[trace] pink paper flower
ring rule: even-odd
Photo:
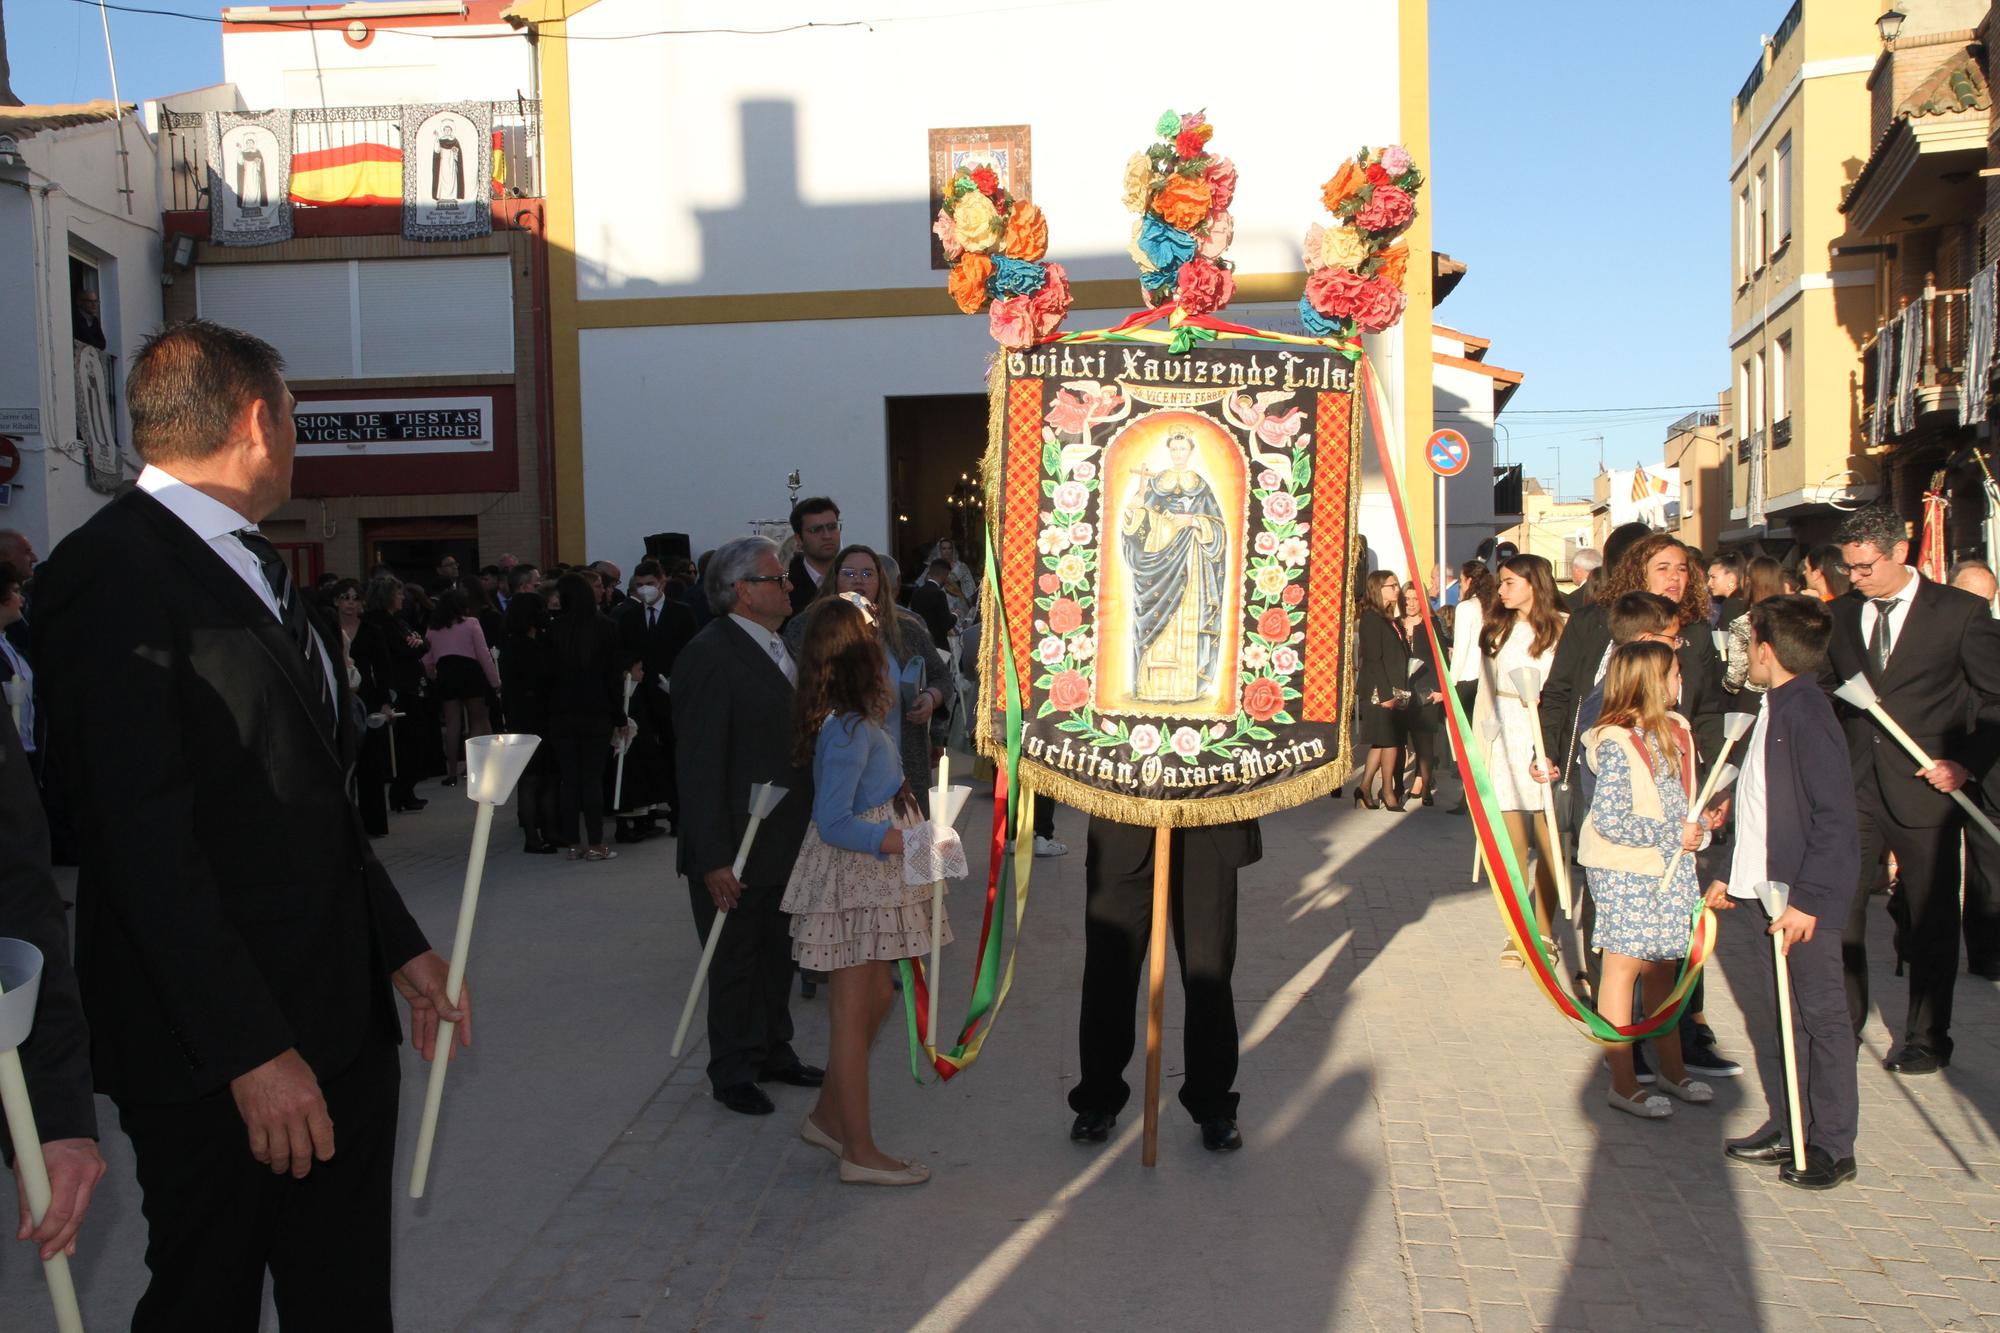
[[[1400,145],[1391,145],[1382,150],[1380,161],[1385,171],[1392,177],[1400,177],[1409,171],[1413,164],[1411,157],[1405,148]]]
[[[1371,198],[1355,217],[1355,225],[1367,231],[1393,231],[1407,225],[1414,217],[1414,204],[1409,194],[1395,185],[1375,186]]]
[[[1230,158],[1213,158],[1203,174],[1211,188],[1211,207],[1217,211],[1227,210],[1231,205],[1238,182],[1237,170]]]
[[[940,242],[945,256],[948,261],[955,263],[963,252],[963,247],[959,240],[955,221],[948,211],[940,209],[932,228]]]
[[[1213,259],[1220,257],[1229,247],[1233,241],[1233,217],[1229,212],[1219,210],[1210,214],[1208,234],[1198,237],[1198,255],[1204,258]]]
[[[1357,324],[1367,332],[1382,332],[1395,324],[1400,318],[1407,303],[1407,297],[1397,284],[1378,276],[1366,281],[1353,312]]]
[[[1313,271],[1306,284],[1304,295],[1313,308],[1331,319],[1349,318],[1353,315],[1368,281],[1352,271],[1340,268],[1324,268]]]
[[[1233,275],[1210,260],[1198,257],[1183,264],[1179,270],[1177,282],[1177,298],[1183,310],[1190,315],[1208,314],[1227,305],[1234,292]]]
[[[1018,296],[992,301],[989,311],[989,326],[992,337],[1003,347],[1016,350],[1031,346],[1037,339],[1030,296]]]
[[[1308,271],[1322,265],[1320,254],[1325,229],[1319,224],[1315,223],[1309,226],[1302,243],[1302,255],[1304,266]]]
[[[1036,342],[1046,339],[1053,335],[1071,307],[1072,295],[1064,267],[1056,262],[1046,265],[1046,278],[1043,286],[1027,298],[1029,314],[1032,318]]]

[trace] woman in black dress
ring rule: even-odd
[[[337,618],[352,697],[362,706],[355,711],[363,729],[353,775],[357,805],[365,832],[372,837],[385,836],[389,832],[386,792],[388,761],[387,713],[391,710],[390,691],[391,660],[378,628],[366,620],[361,585],[353,579],[341,579],[331,587],[331,603]]]
[[[1404,809],[1399,780],[1405,730],[1404,706],[1409,697],[1407,644],[1397,619],[1400,594],[1399,579],[1390,571],[1378,570],[1367,577],[1357,627],[1357,707],[1361,740],[1370,750],[1355,795],[1356,804],[1372,809],[1379,808],[1373,794],[1376,776],[1381,778],[1382,794],[1380,807],[1400,812]]]
[[[575,571],[561,576],[557,590],[560,606],[551,627],[555,666],[550,696],[549,739],[554,749],[558,780],[558,842],[568,846],[570,860],[606,861],[616,856],[603,837],[605,794],[603,779],[605,758],[612,744],[614,721],[622,711],[624,673],[620,668],[620,646],[616,625],[598,611],[593,585]],[[585,842],[577,846],[578,815],[584,822]]]
[[[388,806],[396,812],[421,810],[428,803],[414,794],[415,782],[427,773],[421,763],[435,732],[425,723],[420,699],[423,677],[422,660],[428,645],[423,635],[410,627],[403,615],[405,604],[404,585],[393,576],[379,576],[369,581],[361,624],[387,657],[386,677],[389,703],[398,716],[388,724],[393,730],[392,762],[388,764]]]
[[[1411,796],[1420,796],[1423,805],[1434,805],[1436,735],[1443,729],[1443,675],[1422,622],[1423,592],[1415,583],[1402,587],[1399,625],[1407,646],[1410,700],[1404,716],[1419,789],[1410,791]]]
[[[524,589],[511,596],[506,614],[506,635],[500,661],[503,706],[511,731],[544,737],[518,784],[518,816],[525,836],[525,852],[532,854],[554,853],[558,823],[558,780],[549,734],[550,698],[555,672],[554,649],[549,635],[550,619],[542,594]]]

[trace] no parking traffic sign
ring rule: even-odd
[[[1432,471],[1441,477],[1453,476],[1463,471],[1468,466],[1470,455],[1469,444],[1462,434],[1454,429],[1445,428],[1435,431],[1428,439],[1425,459]]]

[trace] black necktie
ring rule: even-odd
[[[658,611],[656,607],[649,607],[647,610],[647,627],[649,631],[656,628]]]
[[[1890,613],[1896,605],[1896,598],[1871,599],[1877,613],[1870,637],[1869,649],[1878,675],[1886,671],[1892,648],[1890,628]]]
[[[320,643],[298,598],[287,562],[261,533],[245,528],[234,535],[259,561],[263,575],[279,605],[281,621],[302,655],[322,717],[330,722],[335,715],[328,689],[327,674],[322,662]]]

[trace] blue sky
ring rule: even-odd
[[[1617,5],[1559,0],[1530,5],[1473,0],[1432,0],[1432,156],[1429,193],[1437,247],[1469,264],[1469,274],[1438,313],[1439,322],[1493,339],[1489,360],[1527,373],[1505,417],[1515,460],[1565,493],[1586,494],[1600,451],[1612,467],[1659,461],[1665,426],[1694,405],[1709,405],[1726,380],[1729,104],[1759,54],[1758,40],[1784,17],[1785,0],[1683,0],[1671,5]],[[110,95],[97,9],[71,0],[6,0],[14,89],[25,101],[69,101]],[[164,95],[220,80],[220,38],[215,24],[117,12],[110,15],[126,100]],[[210,0],[127,0],[192,13],[220,12]],[[827,0],[829,12],[864,13],[866,0]],[[1581,413],[1569,409],[1653,408],[1657,411]]]

